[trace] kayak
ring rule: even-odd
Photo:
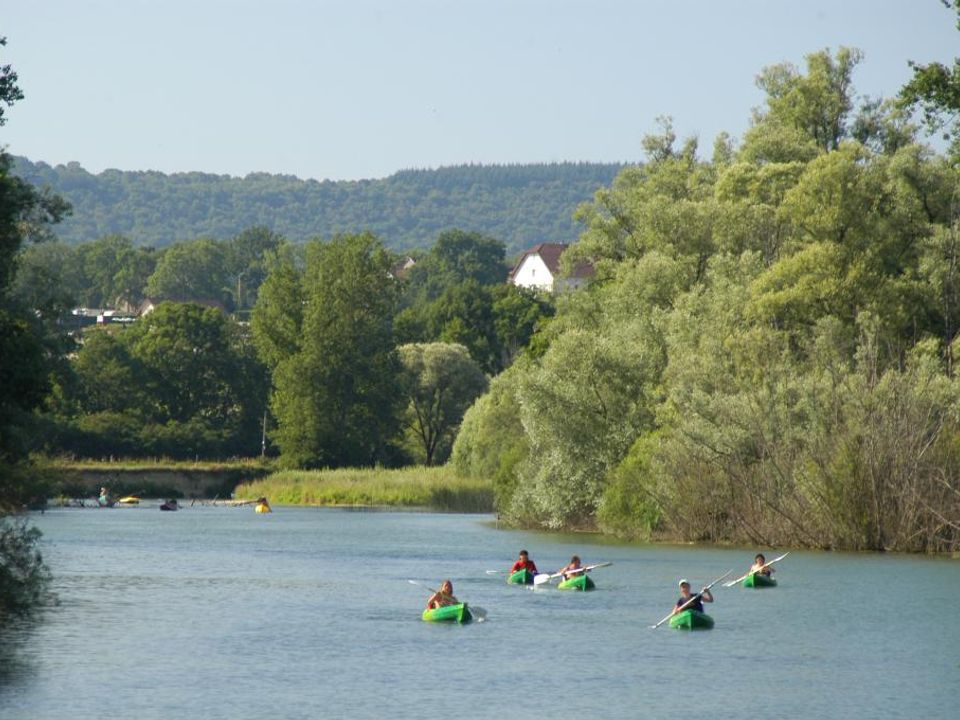
[[[140,500],[140,496],[125,496],[127,497],[120,498],[117,502],[121,504],[134,505],[139,504]]]
[[[689,609],[681,612],[671,617],[669,623],[671,628],[678,629],[711,629],[714,625],[714,621],[710,616],[697,610]]]
[[[269,505],[264,503],[256,504],[255,511],[257,513],[268,513],[272,512],[272,511]]]
[[[595,588],[595,583],[584,573],[581,574],[566,580],[561,581],[558,585],[558,589],[563,590],[573,590],[588,591]]]
[[[507,579],[507,583],[514,584],[521,584],[526,585],[533,584],[533,579],[534,575],[528,569],[524,568],[509,575]]]
[[[449,622],[466,623],[472,621],[472,615],[466,603],[444,606],[432,609],[423,610],[422,617],[423,621],[440,622]]]
[[[742,583],[743,587],[750,588],[774,587],[777,585],[777,581],[772,576],[756,573],[754,573],[747,576]]]
[[[180,508],[176,501],[169,501],[160,505],[160,511],[176,511]]]

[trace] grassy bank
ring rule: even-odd
[[[106,486],[116,496],[132,494],[148,497],[202,498],[227,497],[237,485],[262,478],[274,470],[272,465],[259,459],[238,459],[227,461],[176,461],[168,459],[123,459],[115,461],[77,461],[61,458],[35,458],[36,472],[44,474],[47,497],[79,498],[96,496],[101,486]]]
[[[255,499],[264,495],[273,504],[312,505],[429,507],[433,509],[464,512],[490,512],[494,508],[492,483],[460,478],[448,467],[414,467],[392,470],[369,468],[314,471],[285,471],[274,473],[260,480],[238,486],[235,491],[236,499]]]

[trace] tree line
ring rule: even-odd
[[[355,181],[303,180],[292,176],[253,173],[242,178],[194,172],[172,174],[110,170],[92,175],[75,162],[54,166],[20,157],[15,159],[15,173],[34,186],[49,188],[72,204],[75,212],[58,225],[56,232],[65,243],[74,245],[110,235],[130,237],[136,246],[161,248],[176,242],[199,237],[226,240],[253,226],[263,226],[297,244],[312,238],[370,231],[396,250],[426,247],[445,228],[466,228],[503,240],[511,256],[542,241],[573,243],[579,230],[570,217],[578,204],[591,198],[596,189],[609,184],[622,165],[610,163],[568,163],[501,165],[466,165],[427,170],[405,170],[383,179]]]
[[[440,234],[433,247],[410,256],[394,253],[372,234],[346,235],[294,245],[265,228],[251,228],[226,242],[202,238],[155,250],[136,248],[127,238],[111,236],[73,247],[51,240],[21,250],[10,295],[32,311],[58,360],[48,372],[46,396],[29,420],[29,451],[89,458],[129,457],[218,458],[280,453],[285,466],[330,467],[443,463],[449,454],[456,428],[468,404],[486,388],[487,379],[512,363],[554,311],[551,300],[508,284],[504,243],[480,234],[451,230]],[[160,304],[133,323],[77,330],[69,309],[78,302],[100,305],[133,305],[148,296]]]

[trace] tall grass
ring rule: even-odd
[[[238,486],[235,491],[236,499],[255,499],[264,495],[273,504],[309,505],[429,507],[433,509],[462,512],[491,512],[493,508],[493,493],[492,482],[458,477],[451,467],[414,467],[392,470],[372,468],[308,471],[285,471],[274,473],[260,480]]]

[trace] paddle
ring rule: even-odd
[[[534,576],[534,584],[539,585],[546,583],[555,578],[562,576],[564,572],[558,572],[552,574],[542,573]],[[604,562],[572,570],[567,572],[571,574],[576,574],[585,573],[597,568],[612,565],[612,562]]]
[[[485,621],[488,612],[483,608],[466,603],[472,615],[480,622]],[[456,600],[456,598],[431,587],[415,580],[409,579],[409,583],[426,589],[435,594],[440,594],[444,597]]]
[[[766,563],[757,570],[749,572],[737,579],[724,583],[724,587],[731,587],[741,582],[751,575],[781,560],[789,554],[789,550],[788,552]]]
[[[503,574],[509,571],[495,570],[486,570],[486,574],[491,575]]]
[[[683,610],[697,600],[705,592],[733,572],[732,568],[724,574],[713,581],[702,589],[700,592],[693,596],[677,609],[666,616],[654,625],[651,626],[651,629],[655,629],[671,618],[675,614]]]

